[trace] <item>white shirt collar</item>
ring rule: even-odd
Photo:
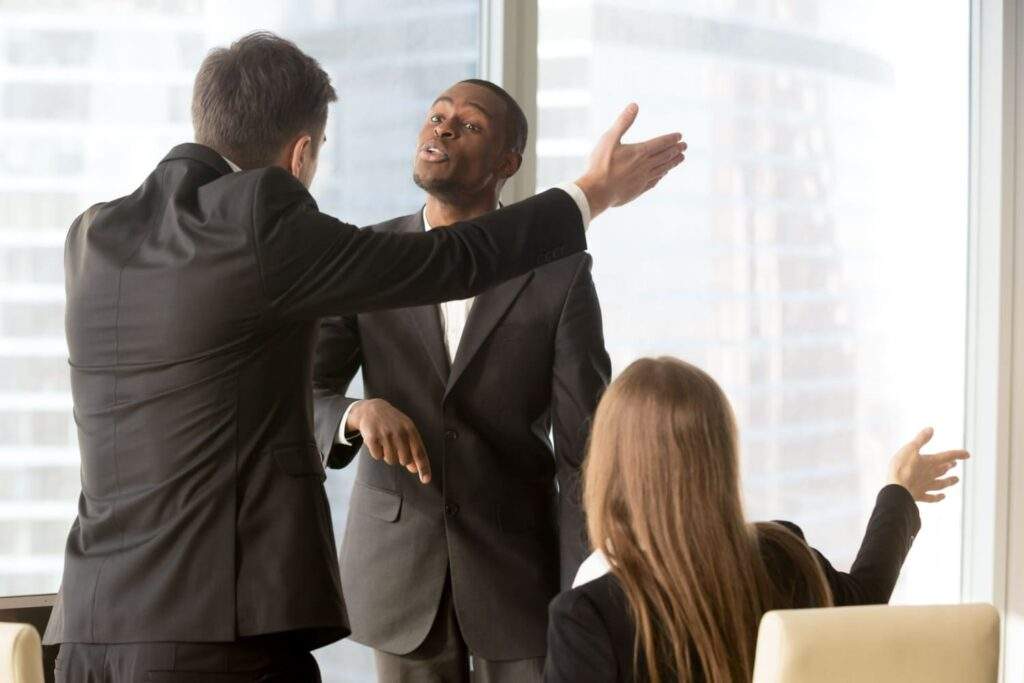
[[[242,169],[232,161],[226,157],[222,156],[222,158],[229,166],[232,172],[240,172]]]

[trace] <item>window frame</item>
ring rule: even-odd
[[[991,602],[1001,613],[1001,681],[1024,679],[1024,584],[1011,578],[1024,575],[1024,508],[1013,500],[1024,494],[1024,470],[1019,466],[1024,417],[1018,406],[1024,399],[1024,211],[1024,88],[1017,88],[1017,74],[1024,74],[1024,17],[1020,0],[971,0],[969,220],[965,443],[974,456],[964,474],[961,600],[965,602]]]

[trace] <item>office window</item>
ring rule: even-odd
[[[255,29],[269,29],[288,37],[319,60],[332,77],[340,99],[333,107],[313,193],[322,209],[359,225],[413,212],[422,200],[411,180],[411,163],[420,119],[434,96],[452,82],[478,74],[478,1],[446,0],[426,5],[415,0],[382,3],[365,0],[91,0],[13,1],[0,6],[0,146],[6,151],[0,158],[0,595],[53,592],[59,587],[64,542],[76,510],[79,471],[63,331],[63,238],[73,218],[90,205],[130,193],[173,145],[192,139],[189,109],[192,79],[207,50]],[[366,649],[348,643],[319,651],[325,681],[363,681],[371,679],[372,657]],[[353,470],[327,477],[339,541],[343,530]]]
[[[935,448],[959,448],[963,437],[967,230],[969,3],[814,0],[539,0],[538,186],[550,186],[580,167],[592,141],[631,99],[642,107],[632,140],[679,128],[690,144],[686,165],[640,202],[601,218],[588,235],[610,352],[616,371],[640,355],[676,354],[712,372],[729,394],[741,422],[745,500],[752,519],[790,519],[803,527],[810,541],[845,569],[853,558],[891,453],[925,424],[936,426]],[[896,601],[957,601],[960,575],[960,498],[956,491],[940,506],[923,506],[923,525],[897,591]]]

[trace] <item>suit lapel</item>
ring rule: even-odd
[[[420,340],[442,384],[447,384],[449,376],[449,363],[446,349],[437,305],[426,305],[403,309],[403,312],[417,331]],[[398,232],[418,233],[424,230],[422,210],[405,218],[398,228]]]
[[[449,394],[457,381],[481,346],[533,276],[533,271],[508,281],[489,290],[476,297],[469,314],[447,381],[445,396]]]

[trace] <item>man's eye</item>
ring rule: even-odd
[[[435,114],[430,116],[430,122],[435,123],[440,123],[442,119],[440,115]]]
[[[480,128],[476,125],[472,123],[467,122],[465,125],[466,128],[475,132],[480,130]]]

